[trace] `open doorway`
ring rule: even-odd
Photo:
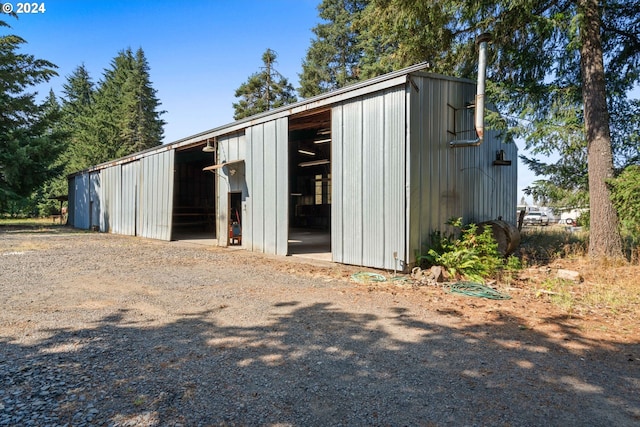
[[[228,203],[229,208],[228,217],[229,241],[229,245],[242,245],[242,192],[229,192],[228,194],[229,198]]]
[[[203,151],[201,146],[190,147],[176,151],[174,167],[174,194],[172,224],[172,240],[199,240],[216,238],[215,215],[215,174],[202,170],[213,163],[213,153]]]
[[[326,109],[293,116],[289,122],[289,162],[290,178],[289,229],[288,252],[292,255],[310,256],[314,258],[331,260],[331,109]]]

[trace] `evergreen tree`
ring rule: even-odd
[[[618,98],[612,97],[611,110],[611,134],[614,153],[614,165],[617,171],[621,171],[631,165],[640,165],[640,100],[636,99]]]
[[[479,32],[490,31],[493,35],[494,45],[489,63],[487,88],[491,98],[508,122],[492,121],[493,125],[510,125],[509,132],[522,137],[535,156],[559,153],[560,161],[555,164],[546,164],[536,159],[526,159],[532,167],[551,176],[543,192],[551,194],[549,183],[566,193],[579,188],[588,188],[591,220],[589,255],[594,256],[621,256],[621,241],[617,226],[618,222],[606,182],[613,176],[613,157],[625,152],[625,138],[612,138],[610,130],[620,121],[609,116],[610,107],[627,98],[627,93],[640,77],[640,42],[640,1],[636,0],[563,0],[548,2],[518,0],[413,2],[406,0],[374,0],[365,11],[359,25],[368,25],[364,40],[367,56],[362,66],[370,75],[426,60],[431,64],[433,70],[473,78],[475,57],[473,39]]]
[[[93,111],[95,86],[86,68],[83,63],[75,69],[71,75],[67,76],[67,82],[63,84],[62,125],[69,136],[68,150],[63,155],[66,167],[64,175],[59,177],[59,181],[66,182],[66,175],[84,169],[100,161],[101,157],[95,154],[96,149],[101,143],[96,137],[92,130],[94,125]]]
[[[34,215],[49,215],[58,210],[60,205],[59,200],[52,200],[53,197],[67,194],[67,185],[65,180],[64,185],[58,183],[58,179],[54,178],[44,183],[37,188],[26,198],[22,202],[23,204],[20,210],[24,213],[28,213]],[[51,89],[43,104],[45,114],[54,117],[61,117],[61,107],[53,90]],[[47,133],[55,133],[66,136],[61,125],[61,119],[58,119],[51,123]],[[51,171],[62,171],[64,168],[64,152],[58,158],[51,166]]]
[[[63,113],[62,108],[53,90],[51,89],[43,105],[46,116],[58,118],[54,122],[50,123],[47,133],[52,134],[57,134],[65,138],[65,148],[68,148],[69,144],[69,133],[65,130],[62,122],[63,118]],[[63,195],[67,193],[67,187],[66,176],[63,184],[54,184],[55,180],[55,175],[51,181],[46,183],[46,189],[43,194],[49,197]],[[61,172],[60,171],[65,171],[66,159],[63,151],[57,159],[52,164],[52,170]]]
[[[111,67],[104,72],[103,80],[96,86],[84,64],[76,68],[63,86],[63,95],[61,128],[68,136],[68,147],[61,159],[60,164],[65,170],[47,186],[53,190],[67,186],[67,175],[100,163],[131,154],[161,144],[164,122],[159,116],[165,112],[156,110],[160,103],[149,79],[149,65],[141,48],[135,54],[129,49],[121,52],[111,61]]]
[[[359,67],[362,56],[362,49],[359,45],[358,33],[354,28],[353,23],[368,4],[368,0],[323,0],[318,7],[319,17],[325,21],[312,29],[316,37],[312,41],[302,65],[303,71],[300,75],[300,82],[301,86],[298,91],[301,96],[306,98],[340,88],[359,80]]]
[[[86,109],[93,104],[93,98],[95,91],[95,86],[84,63],[76,68],[72,74],[67,77],[67,82],[63,85],[64,105],[69,115],[86,115]]]
[[[130,81],[130,89],[126,93],[126,99],[127,115],[130,119],[126,130],[125,137],[128,141],[132,151],[136,152],[159,145],[163,139],[165,121],[159,118],[165,111],[157,111],[161,104],[156,95],[157,91],[152,86],[149,73],[150,67],[142,49],[136,50],[133,66],[133,72]]]
[[[127,148],[127,139],[130,135],[129,129],[130,123],[129,106],[132,97],[125,95],[126,91],[131,89],[131,82],[134,67],[132,50],[128,49],[119,52],[117,56],[112,59],[110,68],[104,70],[103,79],[100,83],[94,98],[92,131],[101,143],[97,147],[101,148],[96,154],[100,157],[93,162],[98,163],[125,156],[133,152]]]
[[[0,124],[0,211],[6,212],[13,203],[27,198],[33,191],[59,172],[55,167],[55,162],[65,147],[63,134],[57,130],[55,125],[59,117],[59,110],[56,106],[55,98],[48,98],[42,105],[35,101],[36,93],[28,91],[30,87],[47,81],[56,74],[54,64],[19,51],[25,40],[15,35],[1,35],[0,40]],[[6,22],[0,20],[0,27],[10,28]]]
[[[261,58],[264,64],[261,72],[252,74],[247,81],[236,90],[235,95],[237,98],[241,98],[237,103],[233,103],[234,111],[234,119],[238,120],[253,115],[286,105],[295,102],[296,98],[293,87],[283,75],[273,68],[276,63],[277,54],[268,48]]]
[[[451,75],[463,75],[470,74],[468,58],[476,58],[465,39],[465,29],[455,25],[465,4],[465,0],[433,1],[387,0],[371,0],[369,4],[353,23],[360,35],[358,44],[364,53],[360,64],[361,78],[366,79],[425,61],[429,63],[430,71]]]
[[[87,136],[88,140],[96,142],[92,164],[114,159],[162,144],[164,121],[159,117],[165,112],[156,110],[160,103],[156,95],[156,90],[152,88],[149,75],[149,66],[141,48],[134,55],[130,48],[121,52],[112,60],[110,68],[105,70],[103,78],[94,96],[92,115],[88,125],[90,132]]]

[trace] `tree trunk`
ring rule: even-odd
[[[618,258],[623,256],[621,237],[619,231],[617,214],[613,206],[606,180],[613,177],[613,160],[606,94],[603,54],[600,34],[601,18],[597,0],[578,0],[579,10],[582,15],[580,30],[581,48],[580,48],[583,85],[583,93],[585,132],[588,146],[588,168],[590,211],[590,225],[589,256],[593,258],[600,257]]]

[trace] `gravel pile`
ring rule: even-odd
[[[492,301],[491,320],[480,322],[466,320],[463,312],[435,310],[418,290],[379,291],[349,281],[350,267],[324,266],[231,250],[110,235],[66,232],[0,232],[0,426],[199,426],[224,425],[319,426],[482,426],[487,425],[640,426],[640,345],[590,341],[558,320],[563,339],[522,327],[522,320],[510,314],[517,301]]]

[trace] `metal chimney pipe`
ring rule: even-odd
[[[476,42],[479,46],[477,89],[475,99],[475,107],[474,122],[477,138],[470,140],[454,140],[450,142],[450,147],[461,147],[478,146],[483,142],[484,136],[485,101],[486,68],[487,62],[487,47],[488,43],[491,39],[490,33],[483,33],[476,38]]]

